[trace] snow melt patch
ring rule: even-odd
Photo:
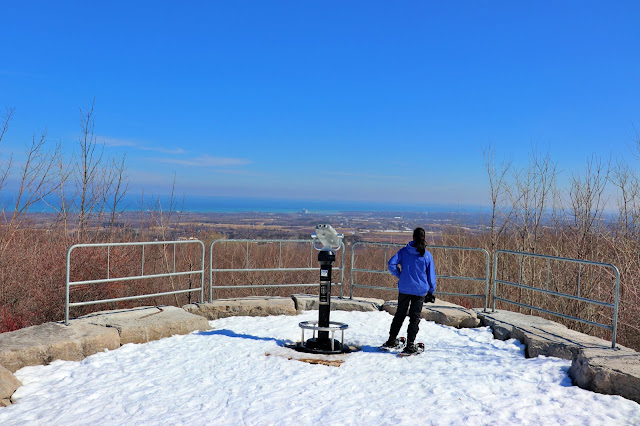
[[[362,351],[341,356],[345,359],[340,367],[311,364],[264,354],[281,350],[282,345],[300,339],[299,321],[317,319],[318,311],[308,311],[298,316],[234,317],[211,321],[214,330],[173,337],[144,344],[128,344],[117,350],[93,355],[80,362],[56,361],[47,366],[26,367],[15,373],[24,385],[14,395],[16,404],[0,410],[0,425],[47,424],[185,424],[196,425],[213,424],[394,424],[520,424],[617,425],[640,424],[640,404],[615,396],[597,394],[572,386],[567,373],[570,361],[544,357],[525,359],[520,342],[494,340],[489,328],[455,329],[422,320],[418,337],[426,346],[426,353],[416,357],[400,358],[391,353],[377,351],[377,346],[386,340],[392,316],[384,312],[332,312],[332,320],[350,324],[345,336],[346,343],[361,346]]]

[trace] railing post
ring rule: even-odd
[[[350,279],[350,299],[353,299],[353,295],[354,275],[354,268],[355,250],[355,246],[359,244],[359,242],[356,242],[352,244],[351,249],[351,258]]]
[[[497,276],[498,256],[501,252],[501,250],[499,250],[494,253],[493,275],[492,279],[493,283],[492,288],[492,312],[496,312],[495,305],[497,294],[497,287],[496,280]]]
[[[213,248],[215,244],[218,240],[215,240],[210,244],[209,257],[209,303],[213,303]]]
[[[579,267],[578,272],[578,277],[577,290],[577,294],[580,298],[581,290],[581,268],[582,264],[578,264]]]
[[[65,325],[69,325],[69,303],[70,299],[69,295],[70,291],[70,260],[71,252],[75,246],[71,246],[67,252],[66,260],[67,264],[66,273],[66,281],[65,304]]]
[[[546,289],[549,290],[550,274],[550,259],[547,259],[547,274],[546,285]]]
[[[523,284],[523,280],[522,276],[523,266],[522,267],[523,261],[523,257],[522,253],[519,257],[519,271],[518,282],[519,284]]]
[[[341,272],[340,297],[343,298],[344,296],[344,272],[345,264],[344,266],[346,248],[343,241],[341,241],[342,249],[341,261],[340,268]]]
[[[490,256],[489,252],[484,249],[482,250],[485,252],[486,258],[485,283],[485,288],[484,307],[483,312],[487,312],[488,306],[489,290],[489,286],[490,264]]]
[[[205,247],[204,243],[200,240],[201,252],[201,289],[200,302],[203,303],[204,301],[204,297],[205,275]]]
[[[612,349],[616,349],[617,327],[618,318],[619,300],[620,275],[618,267],[611,265],[612,269],[614,270],[615,276],[614,306],[613,326],[612,335]]]

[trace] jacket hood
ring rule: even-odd
[[[415,243],[414,241],[410,241],[407,245],[406,247],[410,254],[421,256],[415,247]]]

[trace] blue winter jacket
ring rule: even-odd
[[[420,296],[424,296],[428,293],[433,293],[436,288],[436,275],[433,257],[429,251],[425,251],[424,256],[420,256],[412,241],[397,252],[388,262],[388,269],[390,273],[399,278],[398,285],[399,292],[402,293]]]

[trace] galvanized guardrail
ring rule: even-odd
[[[203,242],[199,240],[179,241],[130,242],[126,243],[111,243],[77,244],[70,247],[67,253],[65,311],[65,325],[69,324],[69,307],[130,300],[200,291],[200,302],[204,301],[204,273],[205,247]],[[127,281],[136,280],[179,276],[193,274],[201,274],[200,287],[158,293],[137,295],[133,296],[77,302],[70,302],[70,289],[74,286]],[[74,281],[70,281],[71,271],[72,252],[77,249],[84,248],[98,248],[100,247],[107,248],[107,252],[106,277],[101,279]],[[111,263],[111,247],[141,246],[141,265],[140,274],[120,277],[110,277]],[[173,271],[165,273],[145,274],[145,247],[155,245],[173,245]],[[181,271],[176,271],[176,245],[193,244],[200,245],[201,249],[201,257],[200,268],[196,269]]]
[[[438,274],[438,271],[446,270],[444,265],[440,265],[436,264],[436,279],[443,279],[467,280],[485,283],[485,290],[484,294],[474,294],[436,291],[435,294],[473,298],[482,298],[484,301],[484,310],[486,311],[488,306],[489,284],[489,275],[490,256],[486,249],[466,247],[430,245],[426,247],[431,252],[433,249],[449,251],[461,251],[480,252],[485,255],[485,264],[486,264],[484,277],[473,277],[454,275],[452,274],[453,268],[451,264],[449,268],[450,274]],[[364,272],[376,274],[384,274],[391,275],[387,268],[388,259],[385,252],[384,265],[380,265],[385,269],[369,269],[357,268],[355,262],[356,257],[355,252],[358,246],[364,246],[391,247],[397,249],[405,246],[405,244],[366,242],[358,242],[352,245],[351,256],[351,287],[350,298],[353,298],[353,288],[362,288],[397,291],[397,287],[386,287],[362,284],[358,284],[355,279],[355,273],[360,272]]]
[[[262,288],[295,287],[303,287],[318,286],[320,282],[306,283],[266,284],[217,285],[214,285],[214,273],[225,272],[242,272],[309,271],[319,271],[319,266],[317,266],[317,257],[312,240],[298,240],[276,239],[257,240],[249,239],[219,239],[212,242],[210,249],[210,256],[209,263],[210,267],[209,288],[209,302],[213,301],[213,289]],[[244,266],[237,268],[228,268],[214,267],[214,246],[223,244],[245,244],[245,249]],[[278,244],[277,267],[252,267],[249,247],[253,244]],[[309,244],[309,261],[308,266],[294,267],[284,267],[282,260],[282,252],[283,244]],[[341,242],[341,261],[339,266],[334,266],[333,271],[340,270],[340,283],[331,283],[331,286],[340,286],[340,296],[343,297],[344,271],[344,244]]]
[[[494,255],[493,282],[493,295],[492,310],[495,311],[496,300],[560,317],[611,330],[612,334],[612,348],[615,348],[617,329],[617,322],[619,302],[620,273],[616,266],[608,263],[604,263],[568,258],[559,257],[530,253],[505,250],[498,250]],[[526,304],[502,297],[498,293],[497,283],[513,287],[562,298],[573,300],[613,309],[612,324],[608,325],[536,306]],[[581,265],[588,265],[610,269],[615,278],[614,291],[614,302],[610,303],[587,298],[581,296]],[[575,295],[549,290],[551,261],[570,263],[578,264],[577,288]],[[545,289],[523,284],[523,258],[546,259],[546,282]],[[518,256],[518,283],[497,279],[498,261],[500,254]]]

